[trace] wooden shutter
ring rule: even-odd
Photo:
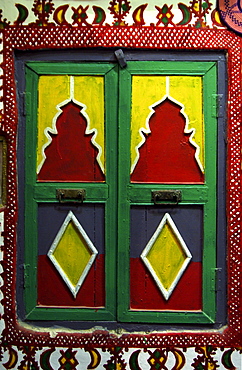
[[[217,70],[215,62],[187,62],[183,61],[155,62],[135,62],[130,61],[127,68],[121,71],[120,86],[121,105],[129,107],[120,111],[119,191],[119,247],[119,320],[124,321],[167,323],[213,323],[215,319],[215,295],[214,276],[216,265],[216,204],[217,122],[213,110],[211,96],[217,93]]]
[[[112,99],[113,86],[117,86],[115,64],[103,63],[68,63],[28,62],[26,68],[26,92],[28,100],[28,113],[26,126],[25,217],[26,224],[25,233],[25,289],[26,315],[27,319],[69,320],[111,320],[115,313],[115,298],[113,294],[115,283],[115,266],[114,231],[116,227],[116,220],[112,215],[117,206],[116,193],[115,159],[112,155],[112,148],[116,146],[116,131],[111,128],[116,121],[117,101]]]

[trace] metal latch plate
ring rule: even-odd
[[[175,204],[179,203],[182,199],[182,194],[180,190],[161,190],[157,191],[152,191],[152,200],[154,203],[155,204],[165,204],[163,205]]]
[[[86,194],[86,193],[85,189],[56,189],[56,197],[59,201],[60,203],[69,202],[75,202],[82,203],[85,198]]]

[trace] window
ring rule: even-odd
[[[19,181],[25,189],[24,210],[20,215],[20,226],[25,222],[24,238],[20,239],[20,248],[25,267],[24,292],[18,292],[19,314],[27,320],[48,321],[83,321],[157,324],[201,324],[218,325],[225,320],[224,286],[225,280],[225,207],[223,198],[225,169],[224,164],[225,146],[219,125],[223,120],[218,98],[224,99],[224,82],[219,85],[217,76],[224,72],[224,57],[222,53],[193,54],[192,60],[187,60],[186,53],[178,53],[172,57],[167,54],[132,52],[127,53],[127,67],[121,68],[115,60],[108,61],[109,52],[96,59],[85,54],[80,59],[60,61],[52,60],[24,60],[26,83],[26,131],[18,134],[25,137],[25,183]],[[220,288],[216,283],[217,274],[222,270]]]

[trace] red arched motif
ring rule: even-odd
[[[146,140],[139,150],[140,157],[134,170],[131,176],[131,181],[136,182],[153,182],[176,183],[191,183],[195,182],[202,183],[204,180],[204,176],[195,157],[196,148],[189,141],[191,133],[185,133],[185,118],[181,112],[181,107],[167,98],[165,100],[153,108],[155,112],[150,118],[149,123],[151,133],[147,135]]]
[[[96,159],[99,150],[93,145],[91,141],[93,134],[86,134],[85,132],[87,125],[86,118],[82,115],[81,110],[82,108],[71,101],[62,107],[62,112],[58,118],[57,117],[56,126],[57,134],[48,133],[52,138],[51,142],[45,150],[46,159],[38,175],[38,181],[66,181],[70,182],[75,181],[104,181],[104,176]]]

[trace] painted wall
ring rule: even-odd
[[[141,5],[146,5],[143,15],[144,20],[146,25],[155,24],[158,22],[157,16],[159,12],[156,6],[160,8],[165,4],[171,7],[174,17],[172,20],[176,25],[183,20],[186,11],[183,7],[183,13],[179,7],[179,1],[174,2],[170,0],[158,3],[154,1],[151,1],[147,3],[137,0],[133,0],[128,2],[131,7],[129,11],[125,17],[125,21],[128,25],[132,25],[134,21],[132,15],[135,10]],[[93,6],[101,7],[106,13],[106,19],[104,24],[112,25],[114,18],[110,11],[108,9],[110,5],[108,1],[99,0],[97,1],[92,0],[87,2],[85,1],[70,1],[66,2],[61,0],[54,0],[55,8],[68,3],[69,7],[65,14],[66,20],[71,23],[73,22],[72,17],[73,14],[72,7],[76,8],[81,5],[85,8],[87,7],[86,12],[88,16],[87,21],[91,25],[95,18],[95,13],[93,10]],[[3,11],[3,18],[5,18],[12,23],[17,19],[19,13],[13,1],[1,0],[1,8]],[[216,9],[215,8],[215,0],[207,1],[206,12],[206,22],[208,26],[212,26],[211,16],[212,10]],[[197,1],[195,0],[190,1],[185,0],[181,3],[189,7],[194,7],[194,11],[197,6]],[[34,13],[30,11],[27,19],[22,23],[24,25],[34,21],[35,17]],[[33,2],[32,0],[24,0],[20,3],[31,10]],[[53,19],[53,13],[49,19]],[[194,13],[192,18],[195,20]],[[217,16],[215,20],[218,20]]]

